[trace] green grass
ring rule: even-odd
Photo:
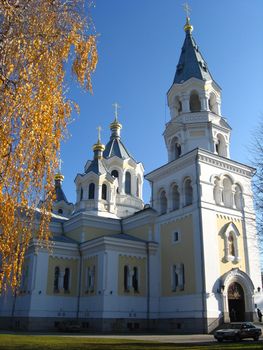
[[[220,344],[216,342],[212,342],[208,344],[181,344],[161,343],[137,340],[119,339],[93,338],[89,338],[74,336],[70,337],[62,336],[14,335],[1,334],[0,337],[0,349],[11,350],[11,349],[30,350],[35,349],[40,350],[44,349],[67,350],[79,350],[83,349],[88,350],[177,350],[184,350],[188,349],[195,350],[201,349],[208,350],[231,349],[238,350],[253,349],[263,349],[263,345],[262,341],[255,343],[251,342],[227,343]]]

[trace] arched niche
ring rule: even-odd
[[[192,91],[190,95],[190,99],[189,104],[191,113],[192,112],[197,112],[201,111],[201,104],[198,92],[196,91]]]

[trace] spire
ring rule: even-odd
[[[94,159],[99,159],[103,158],[103,152],[105,148],[105,147],[101,142],[101,129],[102,129],[99,125],[97,129],[98,131],[98,139],[97,143],[93,145],[94,157]]]
[[[114,121],[110,124],[110,128],[112,133],[111,136],[111,140],[115,138],[120,138],[120,131],[122,127],[118,120],[118,110],[120,107],[120,106],[116,101],[113,105],[115,109],[114,113],[115,115]]]
[[[191,78],[196,78],[202,80],[213,80],[213,79],[208,69],[208,67],[193,37],[192,36],[193,27],[190,22],[190,16],[189,18],[190,9],[189,5],[185,3],[184,7],[187,15],[186,18],[186,23],[184,27],[184,30],[186,34],[179,61],[177,67],[173,83],[176,84],[184,83],[186,81]]]
[[[68,203],[67,199],[62,188],[62,183],[64,179],[64,177],[61,171],[62,160],[60,158],[59,163],[59,167],[58,171],[55,175],[55,185],[56,201],[58,202],[63,200],[67,203]]]

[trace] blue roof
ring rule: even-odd
[[[103,160],[101,159],[93,159],[91,163],[85,172],[87,173],[92,172],[93,172],[98,175],[104,174],[108,172],[105,165],[103,164]]]
[[[132,158],[132,157],[129,152],[124,145],[120,139],[116,137],[117,138],[113,137],[115,138],[111,138],[109,142],[107,144],[103,153],[104,158],[110,158],[114,156],[116,156],[122,159]]]
[[[61,181],[59,180],[55,180],[55,184],[56,200],[57,202],[62,201],[66,201],[64,202],[69,203],[66,197],[62,188]]]
[[[213,79],[210,73],[207,65],[194,39],[189,31],[187,31],[184,43],[181,52],[180,58],[177,67],[173,83],[179,84],[184,82],[189,79],[194,77],[201,80],[213,80]]]

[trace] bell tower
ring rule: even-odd
[[[177,65],[173,83],[167,94],[168,104],[171,119],[166,125],[164,136],[168,153],[168,162],[172,161],[196,148],[204,149],[224,157],[229,158],[229,149],[230,133],[231,129],[226,120],[221,114],[221,89],[212,77],[207,64],[202,55],[192,35],[193,27],[190,22],[189,12],[187,11],[186,23],[184,27],[185,37],[179,61]]]

